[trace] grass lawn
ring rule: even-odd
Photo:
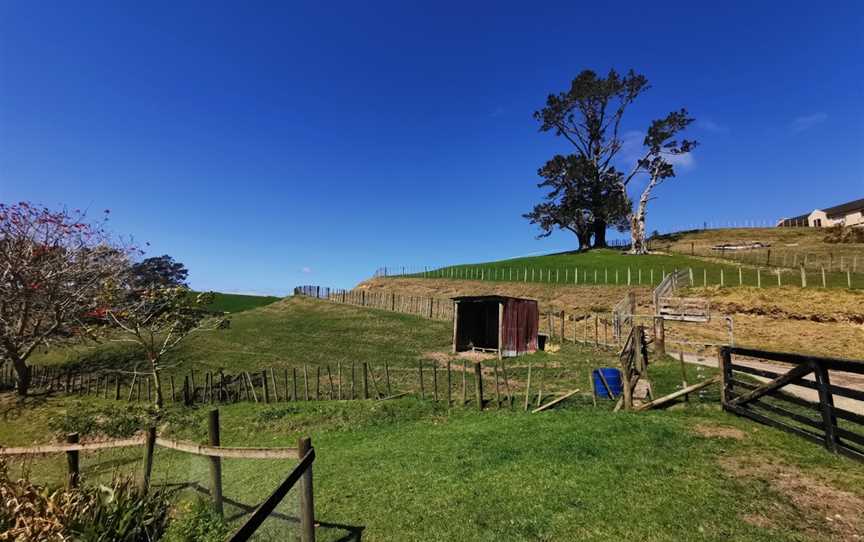
[[[601,249],[584,252],[570,252],[481,263],[451,266],[407,275],[413,277],[467,279],[471,280],[544,283],[577,285],[657,285],[666,274],[678,269],[692,269],[694,286],[719,285],[736,286],[740,285],[770,287],[778,286],[776,268],[762,264],[760,269],[750,264],[741,265],[718,258],[702,258],[676,254],[631,255],[618,250]],[[826,272],[826,286],[847,288],[847,274],[835,271]],[[800,271],[785,268],[781,272],[780,285],[801,285]],[[810,269],[807,273],[807,287],[821,286],[821,271]],[[864,273],[852,273],[852,288],[864,288]]]
[[[557,351],[507,360],[508,382],[516,399],[514,408],[495,408],[493,360],[486,361],[484,379],[488,409],[479,413],[474,405],[452,407],[430,400],[436,375],[440,399],[446,397],[446,360],[459,370],[462,360],[449,357],[450,324],[403,315],[299,298],[236,314],[231,329],[199,335],[171,357],[185,371],[189,366],[249,370],[306,363],[313,367],[351,361],[372,363],[380,380],[384,360],[393,368],[395,391],[413,391],[413,397],[390,401],[310,401],[222,405],[222,444],[241,446],[294,446],[300,436],[311,436],[316,449],[315,490],[320,540],[339,540],[352,530],[363,529],[363,540],[722,540],[830,540],[864,536],[864,471],[859,463],[830,455],[819,446],[718,410],[716,386],[666,411],[613,414],[610,400],[593,407],[587,379],[592,367],[614,365],[614,353],[567,344]],[[104,434],[126,434],[150,423],[146,405],[84,397],[33,397],[21,406],[7,393],[0,397],[0,445],[7,446],[49,442],[72,430],[94,439]],[[226,460],[223,466],[229,514],[236,525],[242,506],[255,506],[291,471],[294,461]],[[155,458],[154,482],[172,485],[180,501],[207,489],[208,461],[160,449]],[[205,443],[208,406],[186,409],[169,404],[158,422],[161,434]],[[141,449],[83,454],[82,463],[86,479],[100,482],[116,472],[140,473]],[[532,403],[541,384],[547,401],[553,394],[578,388],[583,391],[553,410],[533,415],[522,410],[529,362],[532,368]],[[28,470],[37,482],[60,483],[66,458],[54,456],[13,463],[12,472]],[[110,369],[134,363],[135,351],[109,346],[76,355],[75,362]],[[680,387],[680,366],[670,358],[653,360],[650,373],[656,396]],[[286,539],[291,531],[297,495],[289,495],[278,516],[267,521],[275,539]],[[686,378],[691,384],[714,373],[711,369],[688,365]],[[425,359],[424,400],[419,399],[417,360]],[[461,372],[453,379],[454,399],[461,395]],[[50,352],[42,361],[64,362],[58,352]],[[470,399],[473,375],[465,379]]]
[[[320,540],[337,540],[349,532],[335,525],[363,528],[363,540],[685,540],[831,540],[862,533],[860,518],[835,519],[830,511],[846,514],[864,502],[864,474],[859,463],[833,456],[808,442],[718,411],[716,407],[693,405],[682,409],[634,414],[576,405],[535,415],[508,409],[479,412],[413,399],[382,402],[329,402],[263,406],[246,403],[221,407],[224,445],[294,446],[299,435],[311,435],[316,449],[315,478],[316,513]],[[238,511],[237,503],[254,506],[291,470],[292,462],[229,460],[223,465],[228,511]],[[38,436],[43,443],[52,433],[48,420],[83,407],[79,399],[57,398],[17,411],[6,409],[0,439],[4,445],[23,444]],[[155,481],[207,485],[207,461],[160,450],[155,459]],[[164,433],[201,442],[206,440],[206,407],[169,415]],[[123,455],[100,454],[81,461],[91,481],[115,469],[136,474],[140,468],[140,449]],[[32,476],[44,482],[60,481],[65,463],[63,456],[29,461]],[[290,532],[294,524],[275,518],[267,521],[273,531]],[[291,516],[297,495],[290,495],[280,511]],[[95,399],[86,405],[113,409],[116,404]],[[838,502],[817,502],[821,495]]]

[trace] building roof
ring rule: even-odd
[[[844,216],[855,212],[864,210],[864,198],[863,198],[829,208],[823,209],[827,216],[833,218],[839,216]]]
[[[510,296],[492,295],[478,295],[474,296],[458,296],[450,298],[455,301],[469,301],[473,302],[492,301],[504,301],[510,299],[522,301],[537,301],[536,299],[526,298],[519,298]]]

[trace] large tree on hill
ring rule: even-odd
[[[629,203],[617,188],[617,180],[612,177],[597,182],[593,175],[593,166],[584,157],[577,154],[566,155],[557,155],[538,170],[538,174],[543,180],[537,187],[549,189],[544,202],[535,206],[532,211],[523,215],[533,224],[537,224],[543,232],[538,237],[547,237],[556,229],[566,230],[575,234],[578,240],[580,250],[588,248],[593,234],[595,239],[595,246],[605,246],[605,231],[608,223],[614,222],[618,225],[625,225]],[[603,235],[599,235],[597,230],[602,230]]]
[[[89,223],[82,212],[55,211],[23,202],[10,205],[0,204],[0,360],[10,362],[15,370],[17,392],[22,397],[28,394],[31,378],[28,360],[37,347],[57,341],[88,335],[91,331],[89,324],[100,309],[98,298],[106,288],[111,288],[128,269],[129,251],[113,245],[100,224]]]
[[[623,149],[622,122],[627,109],[649,86],[647,78],[631,70],[622,76],[612,69],[604,79],[591,70],[585,70],[574,78],[569,89],[563,93],[548,95],[545,107],[535,112],[534,116],[541,124],[540,131],[552,131],[558,136],[565,138],[575,149],[575,155],[586,165],[584,182],[594,186],[600,192],[607,183],[613,182],[621,198],[626,199],[627,189],[632,180],[641,174],[647,174],[649,180],[636,209],[630,211],[629,218],[633,253],[645,253],[645,214],[652,191],[663,180],[674,176],[674,158],[691,152],[697,142],[676,139],[677,135],[693,121],[684,109],[671,113],[662,119],[653,121],[649,128],[635,159],[620,155]],[[602,217],[596,221],[595,229],[606,228],[602,223],[603,211],[592,210],[594,216]],[[619,171],[616,164],[628,161],[632,162]],[[619,201],[608,202],[613,209],[618,209]]]

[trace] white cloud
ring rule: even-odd
[[[721,125],[711,120],[700,120],[696,122],[696,126],[708,132],[717,133],[724,133],[729,131],[727,127]]]
[[[794,119],[790,125],[791,133],[799,133],[809,129],[827,120],[828,116],[825,112],[818,112],[813,114],[798,117]]]
[[[644,133],[637,131],[628,131],[623,134],[622,139],[622,148],[620,155],[624,163],[624,168],[627,172],[643,154],[643,148]],[[682,170],[688,170],[695,166],[695,158],[693,152],[677,155],[666,155],[666,160],[671,164]]]
[[[312,272],[312,269],[310,268],[311,267],[305,266],[301,268],[301,272],[307,274],[308,274]]]

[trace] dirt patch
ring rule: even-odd
[[[765,482],[777,493],[783,496],[788,502],[786,508],[779,502],[769,510],[759,514],[749,514],[741,519],[755,525],[757,521],[766,526],[794,521],[802,523],[801,529],[815,540],[834,540],[851,541],[864,539],[864,497],[833,487],[822,480],[791,465],[774,462],[766,458],[725,457],[720,460],[720,465],[731,476],[744,480],[758,479]]]
[[[696,433],[702,436],[712,438],[730,438],[736,440],[742,440],[746,438],[746,433],[739,429],[733,427],[723,426],[716,426],[700,424],[693,428]]]
[[[749,524],[762,528],[767,529],[775,527],[775,522],[766,516],[762,514],[753,514],[747,514],[742,516],[742,520]]]

